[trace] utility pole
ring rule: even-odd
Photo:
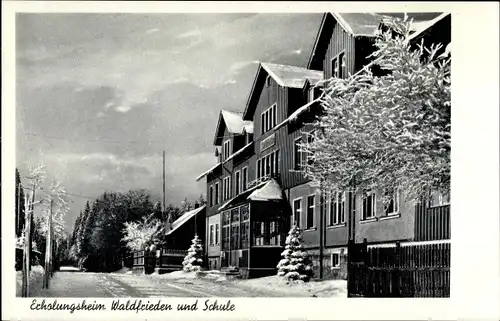
[[[165,214],[166,208],[166,200],[165,179],[165,161],[166,163],[165,155],[165,151],[163,151],[163,211]]]
[[[28,221],[24,224],[29,224],[30,226],[29,231],[29,238],[28,238],[29,242],[28,246],[29,250],[28,255],[31,255],[32,249],[32,241],[33,237],[34,229],[31,228],[33,223],[34,210],[35,204],[35,195],[36,185],[34,180],[32,188],[32,194],[31,209],[29,217],[29,221]],[[28,273],[30,272],[31,268],[31,262],[29,262],[28,267]],[[26,237],[28,237],[28,236],[27,234]]]

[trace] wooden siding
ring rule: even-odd
[[[388,218],[385,214],[383,202],[382,203],[380,194],[377,190],[376,195],[376,221],[362,221],[362,198],[361,193],[358,193],[356,197],[355,212],[356,217],[354,218],[355,230],[355,237],[356,243],[361,243],[365,237],[371,242],[388,242],[402,240],[413,240],[414,236],[415,206],[409,202],[405,201],[402,195],[400,197],[400,206],[399,215]]]
[[[335,22],[333,28],[333,33],[330,39],[330,42],[323,61],[323,68],[325,79],[332,78],[332,73],[331,60],[336,56],[343,51],[345,52],[346,73],[354,73],[355,67],[355,38],[347,33],[339,24]]]
[[[451,238],[450,227],[450,205],[445,205],[427,208],[427,207],[420,205],[416,205],[415,230],[415,241],[425,241],[449,239]]]

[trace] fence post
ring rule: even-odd
[[[395,263],[394,270],[392,274],[392,296],[395,297],[399,297],[401,296],[400,291],[400,269],[401,265],[400,254],[401,246],[400,241],[396,242],[395,253]]]
[[[362,271],[361,275],[364,281],[360,284],[364,284],[364,287],[362,295],[365,297],[371,293],[368,291],[371,281],[371,277],[370,272],[368,269],[368,257],[367,244],[367,240],[368,239],[364,238],[361,252],[363,265],[362,266]]]

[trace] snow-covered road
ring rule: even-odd
[[[252,297],[275,296],[271,294],[259,292],[232,286],[228,284],[220,283],[215,283],[207,280],[193,279],[168,280],[150,275],[140,275],[108,273],[71,272],[60,271],[55,273],[53,277],[50,281],[49,289],[43,289],[37,292],[36,297],[118,297],[123,298],[132,297],[136,298],[157,297]]]

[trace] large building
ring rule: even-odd
[[[314,129],[308,124],[320,112],[318,99],[323,79],[334,77],[343,78],[356,73],[371,62],[367,57],[374,49],[373,45],[377,30],[384,27],[382,15],[367,13],[325,13],[306,68],[260,62],[244,111],[221,111],[215,133],[214,144],[218,163],[196,179],[207,178],[206,246],[210,269],[228,269],[235,266],[244,277],[252,277],[275,274],[287,233],[294,222],[303,230],[304,245],[312,257],[316,278],[346,278],[347,246],[349,240],[360,242],[366,238],[370,244],[430,238],[423,233],[434,228],[445,229],[449,222],[440,221],[440,227],[418,213],[427,213],[428,209],[438,207],[440,212],[449,211],[448,201],[445,195],[435,196],[432,204],[412,206],[396,193],[388,207],[381,206],[381,192],[361,193],[321,193],[311,186],[300,170],[307,158],[298,146],[312,137],[308,134]],[[451,19],[449,14],[432,14],[416,22],[412,40],[414,44],[422,38],[447,45],[451,42]]]

